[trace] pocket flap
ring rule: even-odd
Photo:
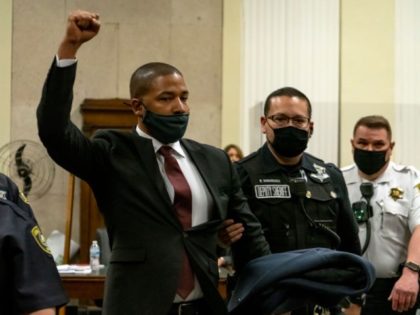
[[[390,198],[384,201],[384,211],[387,213],[393,214],[394,215],[398,215],[407,218],[409,214],[409,205],[402,200],[395,201]]]

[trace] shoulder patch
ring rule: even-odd
[[[31,231],[31,233],[34,239],[40,248],[47,254],[52,256],[51,250],[49,248],[46,242],[46,240],[38,226],[34,226]]]

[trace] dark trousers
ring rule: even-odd
[[[417,304],[413,308],[408,311],[400,313],[392,310],[392,303],[388,299],[394,285],[398,278],[377,278],[371,290],[367,293],[366,300],[366,304],[362,310],[362,315],[411,315],[415,315],[417,309],[419,305],[419,301],[417,298]]]
[[[315,305],[309,305],[305,307],[297,309],[292,311],[291,315],[308,315],[319,314],[323,314],[322,309],[323,311],[323,308],[318,306],[317,308]],[[332,315],[338,315],[345,314],[341,312],[341,307],[339,306],[335,306],[337,307],[332,307],[328,308],[329,314]]]

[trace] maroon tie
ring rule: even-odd
[[[170,146],[163,146],[159,149],[159,153],[164,157],[164,165],[166,174],[174,189],[174,207],[178,218],[181,223],[184,230],[185,230],[191,227],[192,202],[191,191],[187,181],[181,170],[179,165],[175,158],[171,155],[173,150]],[[194,278],[192,269],[185,251],[183,253],[183,264],[177,291],[178,295],[185,299],[194,287]]]

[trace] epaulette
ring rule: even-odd
[[[393,169],[398,172],[405,172],[409,170],[410,168],[409,166],[397,164],[393,163],[392,166]]]
[[[255,152],[254,152],[246,156],[240,160],[235,163],[239,164],[243,164],[242,163],[252,159],[256,157],[258,151],[257,151]]]
[[[337,171],[341,171],[339,167],[335,164],[331,162],[327,162],[329,163],[325,163],[325,164],[327,168],[331,168],[337,170]]]
[[[406,165],[402,165],[393,163],[392,166],[395,171],[403,173],[408,173],[415,174],[418,176],[420,176],[420,172],[414,166]]]
[[[0,199],[0,205],[2,204],[7,206],[13,210],[17,216],[21,217],[26,220],[28,219],[28,216],[26,212],[24,211],[14,203],[13,202],[6,199]]]
[[[350,171],[354,169],[356,166],[355,164],[350,164],[352,165],[348,165],[346,166],[341,168],[341,171],[344,172]]]
[[[0,173],[0,198],[7,200],[11,200],[16,203],[16,198],[18,198],[19,190],[17,186],[9,177],[2,173]]]
[[[325,164],[327,163],[323,162],[325,161],[309,153],[305,152],[304,154],[309,158],[314,160],[318,162],[318,163]]]

